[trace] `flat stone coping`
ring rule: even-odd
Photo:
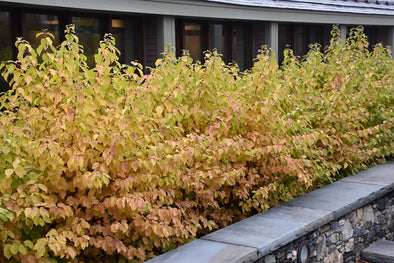
[[[394,261],[394,241],[384,240],[377,240],[369,245],[369,246],[362,251],[362,258],[372,263],[393,263]]]
[[[343,179],[294,199],[251,217],[209,234],[187,244],[147,261],[147,263],[230,263],[253,262],[320,227],[349,213],[360,208],[394,190],[394,159],[387,162]]]

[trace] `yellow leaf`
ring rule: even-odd
[[[8,259],[10,259],[12,256],[12,254],[10,250],[11,246],[10,244],[6,244],[3,249],[4,256]]]
[[[12,244],[10,248],[11,254],[16,255],[18,252],[18,245],[17,244],[13,244],[13,246]]]
[[[163,229],[163,233],[166,238],[170,235],[170,234],[166,226],[164,224],[162,231]]]
[[[25,79],[26,83],[27,84],[31,83],[33,81],[33,77],[29,75],[25,75]]]
[[[161,106],[157,106],[156,109],[157,115],[160,116],[161,116],[163,111],[163,107]]]
[[[76,252],[74,248],[70,246],[68,246],[65,248],[65,252],[73,259],[75,258],[76,254]]]
[[[15,170],[16,175],[21,178],[23,177],[24,173],[24,168],[21,166],[17,166],[17,168]]]
[[[17,90],[24,98],[25,96],[25,90],[22,88],[17,88]]]
[[[6,169],[5,172],[6,177],[10,177],[13,173],[15,171],[12,169]]]
[[[24,212],[27,219],[30,215],[32,210],[30,207],[28,207],[24,210],[26,211]]]
[[[39,239],[38,239],[34,247],[34,250],[36,250],[36,257],[39,258],[45,255],[46,251],[46,246],[48,242],[49,241],[45,238],[41,238]]]
[[[67,163],[67,167],[71,170],[69,171],[76,171],[78,167],[78,160],[73,156],[71,157],[70,158]]]
[[[16,159],[13,163],[13,166],[15,170],[19,165],[20,161],[20,159]]]
[[[269,112],[270,108],[271,107],[265,106],[261,108],[260,113],[263,115]]]
[[[164,103],[166,108],[168,112],[172,112],[173,108],[171,102],[167,100],[168,101],[164,101],[166,102]]]
[[[46,193],[47,193],[48,189],[45,185],[41,184],[37,184],[38,189],[39,188]]]

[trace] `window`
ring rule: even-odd
[[[284,58],[284,54],[283,53],[285,49],[290,48],[294,48],[293,39],[292,25],[283,24],[279,24],[279,28],[278,37],[279,35],[278,44],[279,42],[278,49],[278,56],[279,60],[278,63],[282,63]]]
[[[209,43],[208,50],[213,51],[211,50],[216,49],[218,53],[223,55],[225,57],[226,53],[225,46],[225,38],[224,25],[222,24],[210,24],[208,25],[209,31],[209,37],[208,35]]]
[[[251,43],[252,48],[251,46],[252,55],[251,53],[252,58],[256,58],[262,46],[267,44],[265,34],[266,34],[266,30],[265,30],[267,26],[264,22],[254,22],[248,27],[252,29],[251,35],[252,34],[253,35]]]
[[[94,54],[96,54],[99,46],[100,38],[100,28],[99,19],[94,17],[87,17],[73,16],[72,19],[72,23],[75,24],[75,28],[76,34],[79,38],[79,42],[84,48],[84,53],[87,58],[87,63],[90,67],[94,65]]]
[[[294,55],[302,57],[308,53],[310,44],[319,43],[323,48],[329,45],[330,37],[330,27],[327,25],[315,25],[293,24],[279,24],[279,62],[282,63],[284,58],[283,52],[286,48],[290,48],[294,50]]]
[[[25,17],[26,25],[26,31],[25,38],[29,41],[33,48],[37,48],[40,43],[40,37],[38,40],[36,37],[37,33],[43,32],[41,30],[46,30],[54,35],[55,37],[53,44],[56,46],[60,44],[59,22],[59,18],[55,15],[51,15],[31,13],[26,13]]]
[[[197,23],[185,23],[184,26],[184,49],[188,50],[190,52],[190,56],[195,60],[197,60],[201,61],[202,59],[202,25]]]
[[[306,54],[307,50],[308,43],[307,39],[307,35],[308,27],[298,25],[294,27],[294,43],[293,41],[294,54],[297,56],[302,56]]]
[[[0,62],[13,59],[13,50],[12,48],[14,44],[14,42],[11,30],[10,14],[11,13],[7,12],[0,11],[0,30],[1,34],[0,49]],[[0,93],[8,90],[9,86],[3,78],[4,77],[0,76]]]
[[[112,33],[115,38],[117,47],[121,53],[119,58],[120,62],[128,64],[132,61],[144,62],[144,49],[152,58],[151,60],[154,67],[154,62],[157,58],[156,55],[157,45],[155,41],[148,42],[144,37],[144,31],[149,37],[153,36],[156,40],[156,31],[146,31],[145,24],[150,23],[150,26],[156,30],[156,22],[154,16],[145,17],[141,16],[111,15],[107,14],[103,15],[99,15],[92,13],[82,13],[75,14],[74,10],[54,10],[42,8],[39,9],[22,6],[16,7],[8,6],[10,7],[0,7],[0,61],[14,59],[16,59],[16,54],[15,41],[16,37],[24,37],[35,48],[40,44],[41,38],[37,40],[36,35],[45,29],[49,32],[53,34],[55,38],[53,44],[57,47],[64,39],[64,34],[65,26],[69,24],[74,24],[76,33],[79,39],[79,43],[84,46],[84,54],[87,58],[87,63],[91,68],[94,64],[94,56],[97,52],[100,43],[105,33]],[[155,53],[150,51],[154,49]]]
[[[367,38],[369,45],[369,50],[372,51],[374,46],[379,43],[383,44],[385,46],[389,44],[388,37],[390,35],[389,31],[390,27],[384,26],[364,26],[364,32],[367,37]],[[350,28],[347,29],[350,30]]]
[[[13,52],[12,48],[14,44],[14,41],[11,30],[10,16],[10,12],[6,12],[0,11],[0,30],[1,34],[0,49],[0,61],[2,61],[9,60],[13,58]]]
[[[111,22],[112,29],[112,33],[115,38],[116,47],[118,48],[121,53],[119,57],[120,63],[125,63],[129,64],[130,62],[138,59],[138,49],[137,32],[138,30],[136,21],[131,20],[127,19],[112,19]]]
[[[227,63],[234,62],[238,63],[240,69],[243,70],[250,66],[251,58],[250,42],[249,37],[250,33],[246,23],[225,22],[219,23],[213,21],[211,22],[187,21],[177,20],[177,39],[178,55],[181,55],[181,50],[188,50],[193,60],[202,61],[203,59],[203,52],[209,50],[211,51],[216,49],[218,53],[222,55],[223,60]]]
[[[249,68],[249,59],[251,52],[251,46],[249,46],[249,42],[248,31],[246,25],[241,24],[237,24],[233,26],[232,31],[232,60],[238,64],[240,70],[245,70],[248,66]]]

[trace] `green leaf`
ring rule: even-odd
[[[14,255],[18,254],[19,250],[18,251],[19,245],[20,244],[12,244],[10,248],[10,252]]]
[[[18,244],[18,250],[22,255],[26,255],[28,252],[25,246],[21,244]]]
[[[24,243],[24,245],[31,249],[33,249],[34,246],[32,241],[30,240],[25,240]]]
[[[8,236],[13,239],[15,238],[15,234],[11,231],[6,231]]]

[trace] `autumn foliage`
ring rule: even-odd
[[[340,41],[338,29],[334,28],[330,46],[323,51],[315,44],[303,60],[294,57],[291,50],[286,51],[284,63],[280,68],[268,49],[263,48],[250,71],[240,73],[235,65],[226,65],[216,52],[207,52],[204,63],[194,63],[187,54],[178,58],[167,51],[148,75],[143,75],[141,65],[134,63],[130,66],[120,65],[113,38],[109,35],[100,43],[95,68],[89,68],[73,27],[68,26],[65,41],[58,47],[53,47],[51,34],[40,33],[41,45],[34,50],[26,41],[18,40],[16,44],[19,53],[16,61],[2,63],[3,76],[10,82],[12,89],[0,97],[0,260],[31,262],[38,261],[107,262],[130,260],[139,262],[178,246],[196,237],[273,206],[333,181],[343,174],[349,174],[393,156],[394,63],[391,57],[391,50],[379,45],[370,52],[361,28],[354,29],[346,41]]]

